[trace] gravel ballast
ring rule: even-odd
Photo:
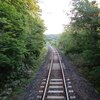
[[[84,76],[79,73],[77,67],[73,65],[70,59],[60,52],[59,51],[61,58],[62,56],[62,62],[63,62],[65,66],[65,71],[64,69],[66,78],[68,78],[68,76],[71,80],[72,85],[76,96],[76,100],[100,100],[100,94],[97,93],[95,89],[84,77]]]
[[[78,72],[77,67],[73,65],[71,61],[70,61],[68,57],[67,57],[63,54],[60,52],[59,51],[61,58],[62,56],[62,62],[63,62],[65,67],[64,68],[65,75],[66,79],[69,78],[70,78],[70,79],[72,83],[73,89],[75,93],[76,99],[74,100],[100,100],[100,96],[97,92],[96,94],[95,88],[93,88],[93,86]],[[48,53],[45,59],[45,62],[42,64],[37,72],[35,77],[31,83],[27,85],[25,89],[24,88],[24,93],[22,93],[18,100],[37,100],[37,97],[40,85],[42,81],[42,79],[46,77],[48,72],[48,65],[50,64],[51,54],[51,50],[49,47]]]

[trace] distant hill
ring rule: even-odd
[[[60,35],[58,34],[52,34],[48,35],[45,35],[45,38],[48,45],[48,43],[54,46],[58,45],[57,44],[57,41]]]
[[[57,40],[59,38],[59,34],[48,34],[50,35],[45,35],[47,41]]]

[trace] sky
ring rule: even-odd
[[[70,10],[72,6],[71,5],[72,0],[39,0],[39,4],[41,9],[42,9],[42,16],[41,16],[44,21],[45,25],[47,28],[47,29],[44,34],[57,34],[62,33],[64,29],[64,25],[69,23],[70,22],[70,18],[68,17],[66,13],[68,13]]]
[[[42,18],[44,21],[45,25],[47,28],[47,29],[44,34],[58,34],[62,32],[63,32],[64,28],[63,30],[63,25],[69,23],[69,21],[68,17],[65,16],[67,16],[66,13],[66,12],[70,10],[70,4],[71,0],[39,0],[40,4],[39,2],[40,7],[42,10]]]

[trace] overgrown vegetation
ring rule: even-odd
[[[71,12],[71,20],[70,25],[65,27],[65,30],[61,36],[59,40],[59,45],[60,49],[62,49],[66,55],[69,55],[77,66],[79,66],[80,69],[86,76],[94,85],[99,92],[100,92],[100,8],[98,8],[98,5],[96,1],[90,2],[87,0],[73,0],[73,10]]]
[[[43,33],[45,29],[43,21],[40,17],[40,13],[41,11],[37,3],[38,3],[37,0],[0,0],[0,91],[1,93],[2,89],[9,88],[10,86],[10,91],[15,88],[15,86],[20,84],[20,79],[29,78],[31,74],[31,70],[33,70],[33,72],[36,68],[37,62],[40,56],[42,49],[44,45],[44,37]],[[10,83],[9,84],[9,85],[6,84]]]

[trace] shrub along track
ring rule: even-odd
[[[48,52],[45,58],[45,61],[44,62],[40,67],[36,74],[36,75],[30,84],[29,84],[24,88],[24,92],[20,95],[18,100],[32,100],[36,100],[36,99],[38,92],[40,84],[40,83],[42,80],[47,74],[47,66],[50,62],[51,48],[48,48]],[[32,98],[30,99],[29,99],[30,95],[31,94],[32,94]],[[13,98],[12,100],[14,100]]]
[[[64,54],[59,51],[60,54],[62,58],[62,60],[65,65],[65,76],[68,77],[69,75],[70,80],[71,78],[73,88],[76,96],[77,96],[77,100],[100,100],[100,94],[98,93],[97,92],[94,87],[93,87],[91,83],[87,82],[89,81],[85,79],[83,75],[78,72],[78,68],[75,66],[73,64],[69,58],[64,55]]]

